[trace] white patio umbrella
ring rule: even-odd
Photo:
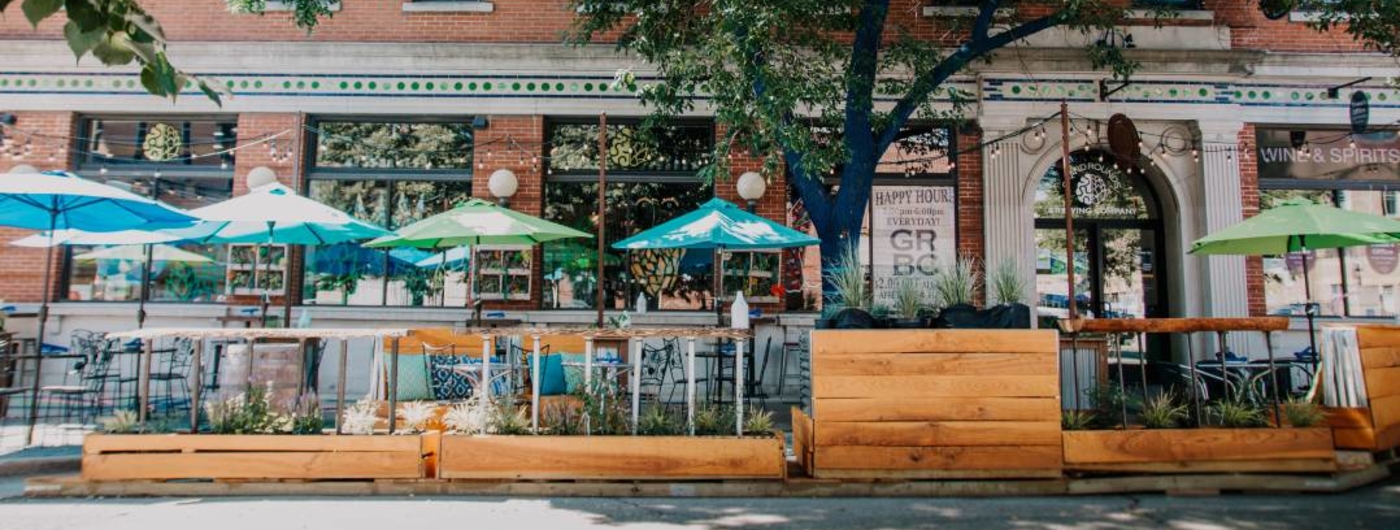
[[[107,247],[73,256],[73,260],[84,261],[109,260],[163,262],[192,263],[204,263],[214,261],[210,258],[200,254],[184,250],[169,244],[160,243],[149,245],[149,250],[128,245]]]
[[[126,230],[111,232],[91,232],[73,229],[58,230],[33,235],[10,242],[12,246],[36,248],[46,248],[60,245],[73,246],[104,246],[109,248],[73,257],[80,260],[117,259],[143,262],[141,289],[137,314],[138,328],[143,328],[147,315],[145,310],[153,261],[175,261],[188,262],[211,261],[206,257],[192,253],[184,256],[165,250],[159,250],[162,254],[156,256],[157,248],[166,248],[181,252],[186,252],[175,247],[163,244],[185,239],[200,229],[182,228],[167,230]],[[94,257],[90,256],[99,252],[106,252]]]
[[[388,235],[389,231],[356,219],[344,212],[298,194],[280,183],[271,183],[255,188],[246,194],[212,205],[193,210],[189,213],[203,221],[190,231],[201,233],[189,239],[197,242],[308,245],[328,245]],[[262,318],[265,326],[269,296],[264,288]],[[285,304],[284,318],[290,321],[290,296],[284,296]],[[264,274],[270,273],[270,259],[264,266]]]

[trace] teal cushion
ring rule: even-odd
[[[571,394],[580,391],[583,387],[583,369],[581,365],[585,358],[585,354],[561,353],[550,356],[560,358],[561,365],[568,364],[573,364],[573,366],[563,366],[563,372],[565,380],[566,392]]]
[[[402,355],[400,359],[397,392],[398,401],[415,400],[433,400],[434,396],[431,388],[430,379],[424,356],[420,355]]]
[[[563,365],[562,354],[546,355],[541,363],[540,392],[541,396],[562,395],[568,393],[565,371]]]

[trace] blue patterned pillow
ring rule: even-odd
[[[404,401],[433,399],[428,371],[421,361],[421,356],[413,355],[403,355],[400,359],[397,390],[397,400]],[[385,366],[387,376],[389,366]]]
[[[431,387],[436,400],[457,400],[470,398],[473,390],[471,382],[463,375],[452,370],[452,366],[472,362],[469,356],[437,355],[428,355],[428,365],[431,378]]]

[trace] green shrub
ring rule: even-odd
[[[1174,392],[1164,392],[1148,400],[1141,413],[1141,419],[1145,427],[1149,429],[1166,429],[1177,428],[1188,416],[1188,406],[1176,402]]]

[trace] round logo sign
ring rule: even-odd
[[[1367,247],[1366,253],[1367,257],[1367,261],[1371,268],[1378,274],[1387,275],[1395,271],[1400,260],[1400,246],[1394,245],[1375,245]]]
[[[1104,178],[1101,174],[1094,172],[1084,172],[1077,175],[1077,181],[1074,187],[1074,200],[1084,206],[1092,206],[1096,204],[1105,197],[1108,191],[1108,187]]]
[[[153,125],[147,133],[142,145],[142,152],[147,160],[158,162],[170,160],[180,156],[183,145],[180,131],[171,125],[163,123],[158,123]]]

